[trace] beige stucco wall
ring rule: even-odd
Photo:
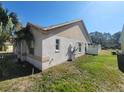
[[[77,57],[85,54],[85,45],[82,41],[74,39],[71,39],[63,37],[58,36],[54,35],[56,36],[52,36],[46,39],[44,39],[42,45],[43,45],[42,56],[43,58],[41,59],[48,58],[48,60],[44,61],[42,59],[42,67],[43,65],[42,69],[44,70],[55,65],[60,64],[67,61],[69,58],[69,52],[68,50],[70,45],[70,43],[73,48],[75,45],[76,49],[78,47],[77,43],[80,42],[82,43],[82,48],[81,46],[82,51],[80,53],[78,50],[76,51],[74,56],[75,58]],[[60,50],[58,51],[56,51],[55,46],[55,40],[58,39],[60,40]]]
[[[29,56],[27,56],[26,58],[26,62],[27,61],[31,64],[33,65],[40,70],[42,70],[42,62],[38,60],[33,57]]]
[[[77,23],[65,26],[65,27],[58,28],[50,30],[49,34],[48,35],[44,35],[44,37],[42,43],[42,69],[44,70],[55,65],[60,64],[68,60],[68,49],[70,44],[77,47],[77,42],[81,42],[82,44],[82,51],[81,53],[77,52],[75,53],[75,57],[78,57],[85,54],[85,44],[89,43],[86,38],[85,35],[86,35],[84,30],[85,30],[81,25],[83,24],[79,23],[81,22]],[[58,52],[56,52],[55,45],[55,41],[56,39],[60,39],[60,51]],[[44,62],[44,59],[48,59],[46,60]]]
[[[66,26],[54,29],[50,30],[50,32],[51,34],[59,36],[64,37],[71,39],[82,40],[82,41],[87,43],[88,41],[89,40],[85,38],[87,38],[87,35],[86,35],[84,27],[82,27],[82,23],[81,22],[77,22],[69,25],[66,25]]]

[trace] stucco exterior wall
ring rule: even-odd
[[[85,45],[87,48],[88,43],[92,43],[88,41],[88,37],[86,36],[85,29],[83,28],[81,23],[79,22],[76,23],[62,27],[50,30],[49,35],[47,35],[43,38],[42,47],[43,45],[42,52],[42,68],[43,70],[53,66],[64,62],[68,60],[68,48],[70,44],[77,47],[77,42],[81,42],[82,44],[82,51],[80,54],[78,51],[75,55],[75,57],[77,57],[85,54]],[[60,51],[58,52],[56,52],[55,47],[55,41],[56,39],[60,39]]]
[[[26,56],[26,61],[27,61],[31,64],[35,66],[37,68],[41,70],[42,70],[42,62],[29,56]]]
[[[75,47],[77,48],[78,46],[77,47],[77,42],[81,42],[82,44],[82,51],[80,53],[77,51],[76,50],[75,57],[77,57],[85,54],[85,43],[82,42],[82,41],[74,39],[64,38],[66,37],[55,36],[51,36],[48,38],[43,40],[42,45],[43,45],[42,56],[42,70],[44,70],[55,65],[60,64],[68,60],[69,56],[68,49],[71,43],[72,47],[76,46]],[[58,39],[60,40],[60,50],[58,51],[56,51],[55,46],[55,40]],[[44,58],[46,59],[47,57],[47,60],[44,60]]]
[[[62,27],[50,30],[50,34],[51,34],[63,37],[70,38],[71,39],[82,40],[83,42],[90,43],[88,39],[88,37],[85,32],[85,30],[82,26],[82,23],[81,22],[77,22],[63,27]]]

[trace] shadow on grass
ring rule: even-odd
[[[117,55],[118,66],[119,70],[124,73],[124,55],[120,54]]]
[[[40,70],[39,70],[32,65],[27,62],[21,62],[17,61],[17,59],[15,55],[11,53],[3,53],[5,54],[1,53],[3,54],[0,53],[0,81],[11,79],[21,77],[30,75],[40,72]]]

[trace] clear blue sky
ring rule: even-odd
[[[9,2],[5,1],[7,2],[3,2],[3,6],[7,8],[8,10],[16,12],[19,18],[23,25],[24,25],[28,22],[33,22],[31,23],[37,24],[43,26],[47,26],[65,22],[68,21],[76,19],[82,19],[84,22],[89,32],[99,31],[103,32],[107,32],[114,33],[121,30],[124,23],[124,2],[116,2],[118,1],[112,2],[83,2],[85,1],[79,2],[45,2],[41,1],[37,2],[33,1],[34,2]]]

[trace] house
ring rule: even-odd
[[[124,53],[124,26],[123,26],[120,38],[120,41],[122,53]]]
[[[88,44],[92,44],[91,39],[88,34],[87,30],[82,20],[78,20],[74,21],[68,22],[61,24],[55,25],[47,27],[42,27],[29,23],[28,23],[26,27],[16,33],[18,37],[16,40],[16,43],[15,54],[17,54],[18,59],[20,59],[22,61],[26,61],[32,64],[36,67],[41,70],[44,70],[48,68],[64,62],[68,60],[72,60],[75,58],[85,54],[88,47]]]
[[[13,44],[10,42],[5,42],[4,44],[6,48],[5,51],[5,52],[10,53],[14,52],[13,51]]]
[[[120,70],[120,71],[124,72],[124,26],[123,26],[120,38],[121,50],[122,51],[118,51],[117,56],[118,67]]]
[[[12,53],[13,51],[13,46],[12,42],[6,41],[5,43],[4,41],[4,45],[0,48],[0,53]]]

